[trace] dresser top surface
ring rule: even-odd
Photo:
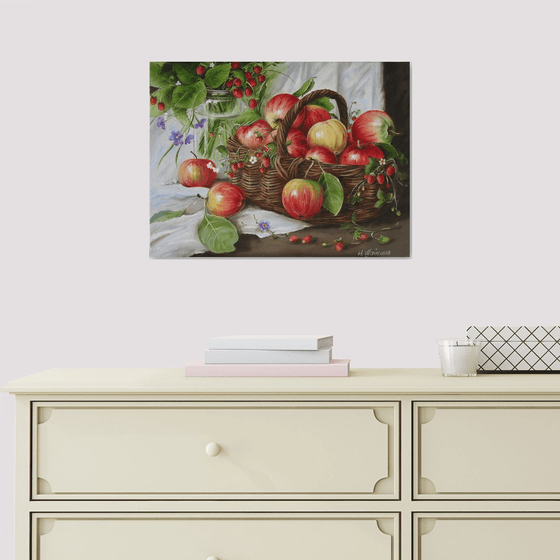
[[[185,377],[184,368],[161,368],[93,369],[51,369],[7,382],[1,391],[18,394],[211,394],[414,394],[560,394],[560,374],[480,374],[475,377],[443,377],[440,369],[352,369],[349,377],[329,378],[292,377],[288,378],[236,377]]]

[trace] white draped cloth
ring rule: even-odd
[[[150,216],[162,211],[184,211],[183,215],[168,221],[150,223],[150,257],[155,258],[175,258],[186,257],[206,252],[207,248],[198,240],[197,228],[203,216],[203,200],[196,195],[206,196],[208,189],[200,188],[186,188],[179,184],[174,150],[166,156],[158,168],[158,163],[170,144],[170,130],[180,130],[181,126],[172,116],[166,123],[166,130],[157,127],[155,118],[150,127]],[[268,94],[268,98],[282,92],[293,93],[308,79],[315,77],[315,89],[330,89],[338,92],[345,98],[349,106],[355,101],[353,108],[363,111],[371,109],[384,109],[384,99],[381,63],[338,63],[317,62],[309,63],[295,62],[286,64],[282,70],[285,75],[280,74],[274,80]],[[290,233],[310,226],[306,223],[249,205],[231,219],[240,234],[250,234],[265,237],[271,234],[258,228],[258,222],[265,221],[270,223],[270,230],[278,234]],[[179,156],[179,162],[193,156],[189,152],[189,146],[183,146]]]

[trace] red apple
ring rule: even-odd
[[[353,124],[352,133],[354,141],[363,144],[382,142],[391,144],[394,133],[395,134],[393,121],[387,113],[377,110],[370,110],[360,115]]]
[[[348,134],[347,147],[358,144],[354,141],[352,132],[352,128],[349,129]]]
[[[291,128],[288,134],[286,139],[287,147],[288,154],[292,157],[297,157],[301,158],[305,157],[306,153],[308,152],[309,148],[307,141],[306,136],[302,131],[295,128]]]
[[[238,213],[244,207],[245,201],[245,193],[241,188],[233,184],[225,182],[220,182],[212,186],[208,192],[207,199],[207,208],[213,215],[223,217],[230,217]]]
[[[236,137],[239,142],[250,149],[257,149],[269,143],[273,142],[273,138],[270,134],[271,128],[267,121],[261,119],[250,125],[244,126],[240,126],[237,131]]]
[[[187,159],[180,165],[178,173],[179,181],[183,186],[191,188],[194,187],[209,187],[213,184],[217,177],[217,172],[213,170],[216,166],[210,159],[196,159]]]
[[[320,184],[315,181],[304,179],[293,179],[284,186],[282,194],[282,202],[285,209],[290,216],[299,219],[307,219],[313,216],[319,212],[323,203],[323,190]]]
[[[381,159],[385,157],[383,151],[378,147],[372,144],[364,146],[355,145],[347,147],[341,155],[340,160],[340,165],[368,165],[370,156],[371,158]]]
[[[328,111],[321,107],[313,105],[306,105],[299,113],[292,126],[295,128],[300,128],[306,136],[311,127],[318,122],[322,122],[330,119],[331,117]]]
[[[338,164],[337,159],[333,152],[327,148],[323,147],[316,147],[309,150],[305,155],[305,159],[313,159],[323,163],[334,164]]]
[[[288,111],[299,99],[294,95],[282,93],[284,94],[279,94],[271,98],[267,104],[265,109],[264,116],[266,120],[274,130],[278,128]]]

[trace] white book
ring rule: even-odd
[[[207,350],[205,353],[205,364],[329,364],[332,359],[332,348],[326,348],[317,350]]]
[[[300,336],[293,335],[267,336],[251,335],[253,336],[230,336],[209,338],[209,350],[216,350],[220,349],[227,350],[315,350],[326,348],[333,347],[333,336],[302,335]]]

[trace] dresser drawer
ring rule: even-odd
[[[558,560],[560,556],[560,515],[556,513],[526,514],[459,514],[453,513],[433,514],[416,514],[416,535],[414,560],[421,560]]]
[[[239,498],[270,499],[397,498],[398,432],[398,405],[394,403],[247,403],[82,403],[34,403],[34,474],[32,490],[34,499],[93,499],[121,497],[125,499],[170,499]]]
[[[415,404],[415,498],[460,499],[558,499],[560,491],[560,402],[470,402],[458,403],[432,402]]]
[[[32,560],[152,560],[156,559],[175,560],[203,560],[214,558],[221,560],[307,560],[311,559],[336,560],[343,558],[374,558],[378,560],[396,560],[398,556],[398,515],[389,513],[375,514],[331,515],[327,514],[269,515],[242,514],[210,515],[159,514],[35,514],[32,521],[33,527]]]

